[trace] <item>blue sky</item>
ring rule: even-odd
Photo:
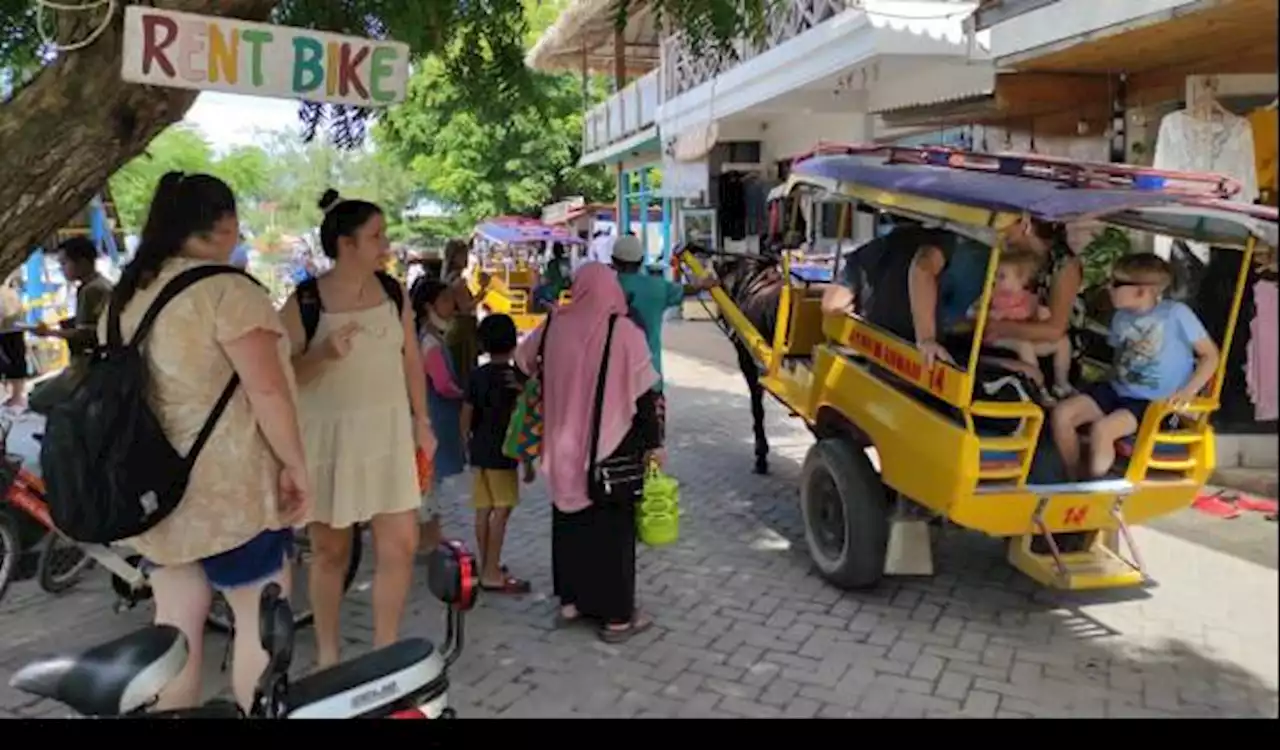
[[[237,146],[255,143],[258,131],[276,131],[297,126],[297,102],[292,100],[228,94],[217,92],[203,92],[184,118],[184,122],[195,125],[202,131],[216,150],[221,151]]]

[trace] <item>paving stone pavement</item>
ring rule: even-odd
[[[774,469],[770,477],[754,477],[745,387],[735,372],[668,351],[665,361],[669,399],[670,469],[682,482],[682,540],[670,548],[640,551],[638,581],[641,601],[658,625],[623,646],[604,645],[583,629],[553,630],[549,551],[549,507],[541,484],[528,493],[513,518],[506,558],[514,573],[532,578],[536,593],[522,598],[487,596],[469,619],[466,651],[451,672],[451,699],[462,717],[1221,717],[1277,716],[1277,572],[1146,528],[1136,533],[1157,584],[1147,590],[1083,595],[1042,591],[1005,564],[999,542],[949,528],[939,533],[935,578],[890,581],[872,593],[841,593],[815,576],[804,549],[796,491],[800,462],[811,441],[800,423],[769,407]],[[113,615],[107,581],[100,573],[66,594],[50,598],[28,582],[16,584],[0,607],[0,679],[37,654],[92,645],[143,624],[150,608]],[[369,559],[343,613],[348,654],[366,650],[371,637]],[[442,611],[421,585],[408,615],[404,632],[438,637],[443,627]],[[66,709],[0,687],[0,716],[66,715]],[[206,656],[209,694],[226,686],[218,667],[224,640],[211,634]],[[446,512],[446,530],[470,541],[470,515],[460,504]],[[311,666],[310,631],[302,631],[299,669]]]

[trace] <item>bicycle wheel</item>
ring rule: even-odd
[[[62,593],[77,584],[92,566],[94,560],[87,555],[79,544],[57,533],[50,533],[45,540],[38,562],[38,583],[45,592],[52,594]]]
[[[2,600],[12,578],[16,573],[21,553],[17,530],[12,520],[4,513],[0,511],[0,598]]]
[[[310,566],[310,545],[304,531],[296,531],[294,539],[292,592],[289,598],[294,614],[294,628],[308,627],[315,617],[310,606],[308,578]],[[213,632],[230,633],[234,630],[234,618],[231,608],[220,593],[215,592],[214,599],[205,624]],[[357,525],[353,534],[350,558],[343,583],[343,593],[350,589],[358,572],[363,550],[362,526]]]

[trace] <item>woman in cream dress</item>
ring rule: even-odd
[[[354,524],[371,522],[375,552],[374,603],[374,647],[385,646],[397,640],[399,624],[409,590],[418,538],[417,510],[421,501],[415,462],[415,446],[431,452],[435,446],[425,407],[425,384],[409,304],[399,313],[377,276],[389,250],[383,214],[374,203],[343,199],[330,189],[320,201],[325,214],[320,230],[322,250],[334,263],[332,270],[317,279],[313,288],[323,311],[312,342],[307,344],[296,290],[281,312],[293,344],[293,361],[299,386],[301,422],[315,495],[308,531],[313,553],[309,578],[320,669],[336,663],[339,657],[339,613]]]

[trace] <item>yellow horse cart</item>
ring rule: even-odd
[[[546,314],[538,311],[535,298],[541,279],[539,268],[543,257],[552,244],[557,242],[567,246],[581,245],[583,241],[563,227],[554,227],[535,220],[516,217],[500,217],[482,222],[475,228],[474,237],[476,261],[468,278],[468,286],[487,312],[507,314],[513,318],[520,333],[528,333],[538,328]],[[559,295],[559,303],[568,302],[567,291]]]
[[[1226,201],[1231,190],[1225,179],[1112,165],[1082,164],[1031,156],[994,156],[928,148],[844,147],[814,153],[795,164],[782,192],[858,204],[968,236],[992,247],[967,361],[927,365],[915,345],[848,313],[823,314],[821,288],[795,283],[787,253],[781,256],[783,284],[773,339],[767,341],[720,287],[711,292],[724,318],[760,365],[762,385],[808,426],[817,439],[803,463],[800,496],[808,551],[824,578],[843,588],[870,587],[887,575],[933,574],[931,519],[943,518],[959,526],[1008,540],[1008,562],[1043,585],[1065,589],[1096,589],[1138,585],[1147,578],[1130,526],[1188,507],[1214,469],[1214,436],[1208,419],[1218,406],[1227,356],[1222,356],[1216,377],[1201,396],[1178,413],[1177,428],[1170,427],[1171,404],[1155,402],[1127,447],[1128,458],[1107,479],[1036,485],[1029,478],[1048,415],[1033,399],[992,401],[977,384],[983,331],[1005,229],[1028,216],[1051,222],[1093,220],[1129,230],[1209,243],[1216,251],[1244,253],[1229,317],[1221,352],[1229,351],[1251,255],[1259,241],[1275,247],[1276,210]],[[685,251],[680,260],[695,277],[707,273],[694,253]],[[991,419],[1017,426],[994,435],[979,427]]]

